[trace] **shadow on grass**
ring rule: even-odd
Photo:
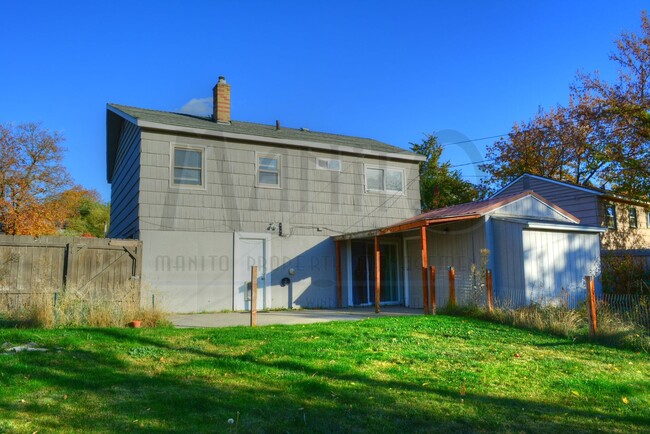
[[[87,335],[87,341],[99,340],[131,342],[163,351],[146,357],[160,357],[159,363],[139,365],[137,358],[129,357],[127,350],[96,352],[89,348],[77,348],[61,352],[15,355],[15,364],[1,359],[3,376],[0,380],[4,387],[19,378],[31,392],[25,396],[25,403],[0,397],[0,412],[12,415],[27,412],[35,415],[42,424],[33,428],[44,430],[67,430],[181,432],[228,431],[227,419],[240,415],[239,432],[400,432],[521,430],[530,431],[587,431],[635,425],[644,426],[650,423],[649,418],[598,411],[525,399],[468,393],[461,397],[458,390],[389,378],[373,378],[355,369],[313,368],[322,356],[316,351],[286,360],[264,360],[264,354],[256,357],[253,350],[237,355],[172,344],[163,338],[152,337],[140,332],[116,329],[86,329],[77,332]],[[165,368],[165,352],[175,352],[174,367]],[[47,397],[50,390],[66,394],[69,399]],[[246,335],[253,340],[261,340],[259,331],[252,330]],[[288,342],[299,337],[288,330],[284,337]],[[269,381],[260,383],[254,379],[259,372]],[[220,336],[216,330],[202,336]]]

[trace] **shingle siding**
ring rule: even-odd
[[[111,218],[110,237],[115,238],[137,238],[139,229],[138,220],[138,206],[141,156],[140,155],[140,128],[127,121],[123,120],[115,162],[111,186]]]
[[[324,229],[321,233],[333,235],[338,233],[371,229],[384,226],[417,214],[419,210],[418,162],[394,162],[379,158],[361,157],[300,149],[263,146],[144,131],[142,135],[141,204],[141,225],[147,229],[175,230],[264,232],[270,222],[282,222],[285,233],[311,235],[316,233],[316,226]],[[197,146],[205,148],[206,189],[187,189],[170,186],[170,152],[174,144]],[[404,170],[406,194],[365,193],[364,163],[382,167],[396,167]],[[281,188],[255,187],[255,159],[258,154],[281,155]],[[341,172],[316,169],[316,157],[341,159],[342,165]]]

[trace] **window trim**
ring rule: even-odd
[[[633,229],[637,229],[639,227],[638,222],[638,212],[636,208],[637,207],[631,206],[628,209],[628,224],[629,228]],[[632,224],[633,222],[634,220],[634,225]]]
[[[381,166],[369,164],[364,164],[364,193],[377,193],[381,194],[406,195],[406,177],[405,170],[406,169],[392,166]],[[402,189],[398,191],[399,190],[386,190],[386,178],[384,175],[384,182],[383,189],[381,190],[372,189],[368,188],[368,178],[367,173],[368,169],[374,169],[381,170],[385,173],[387,171],[395,171],[401,173],[402,183]]]
[[[604,226],[612,230],[617,230],[617,219],[618,221],[617,214],[616,206],[615,204],[610,202],[606,202],[604,205]],[[611,226],[609,223],[609,218],[608,209],[611,207],[613,211],[613,223]]]
[[[329,171],[336,172],[341,172],[342,170],[342,161],[339,159],[329,158],[317,157],[316,160],[316,168],[319,170]],[[333,169],[329,167],[330,163],[335,161],[338,162],[338,169]],[[322,167],[319,165],[319,161],[327,161],[328,163],[328,167]]]
[[[182,143],[176,143],[170,142],[169,183],[171,188],[182,189],[206,190],[206,146],[191,145]],[[175,163],[175,149],[181,149],[200,152],[201,156],[201,182],[199,185],[189,184],[179,184],[175,183],[174,169],[176,168]]]
[[[259,152],[255,152],[255,186],[261,188],[265,188],[282,189],[282,154],[273,154],[257,151]],[[278,176],[278,183],[277,185],[261,183],[259,182],[260,166],[259,162],[260,158],[266,158],[277,159],[278,163],[278,168],[277,172]],[[270,171],[265,171],[270,173]]]

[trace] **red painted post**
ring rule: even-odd
[[[381,279],[381,271],[380,254],[379,241],[377,236],[374,240],[375,256],[375,312],[380,314],[380,307],[381,285],[380,286]]]
[[[493,286],[492,271],[488,269],[486,271],[486,281],[487,301],[488,312],[493,312]]]
[[[451,306],[455,306],[456,304],[455,278],[455,270],[453,266],[449,266],[449,272],[448,276],[449,278],[449,300],[448,304]]]
[[[597,333],[597,313],[596,309],[595,286],[594,281],[592,276],[585,276],[586,287],[587,293],[587,305],[589,317],[589,333],[591,337],[595,336]]]
[[[341,241],[336,240],[336,276],[337,282],[336,280],[337,296],[337,305],[340,309],[342,306],[342,281],[341,258]]]
[[[428,257],[427,242],[426,227],[422,225],[420,234],[421,242],[421,253],[422,263],[421,267],[422,273],[422,285],[423,295],[424,315],[430,314],[429,307],[429,296],[428,273],[427,269],[428,265]]]
[[[436,314],[437,305],[436,304],[436,286],[435,282],[436,270],[435,266],[429,266],[430,274],[430,298],[429,296],[430,302],[430,314]]]

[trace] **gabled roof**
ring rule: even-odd
[[[370,155],[392,159],[412,161],[424,161],[425,157],[402,148],[397,147],[372,139],[318,132],[308,130],[282,127],[278,129],[273,125],[267,125],[247,122],[233,121],[229,123],[219,123],[214,121],[212,117],[208,117],[138,108],[115,104],[108,104],[107,109],[109,116],[113,114],[142,128],[156,129],[198,135],[213,136],[245,141],[250,141],[283,146],[291,146],[324,150],[335,152]],[[112,169],[111,154],[110,147],[116,147],[119,139],[119,133],[107,131],[108,160],[109,176]],[[111,129],[111,124],[106,127]]]
[[[511,186],[526,177],[570,188],[589,194],[591,194],[611,200],[644,205],[648,206],[648,202],[619,195],[609,190],[591,186],[580,185],[569,182],[556,180],[551,178],[527,173],[525,173],[507,184],[491,196],[493,197],[497,196],[508,189]]]
[[[459,221],[477,219],[497,210],[502,207],[528,197],[532,197],[559,213],[568,219],[570,224],[578,224],[580,220],[563,209],[551,203],[533,191],[525,191],[517,194],[462,204],[434,210],[423,213],[390,226],[372,231],[368,231],[351,234],[347,234],[335,237],[337,239],[342,239],[375,236],[406,231],[437,224],[459,222]]]

